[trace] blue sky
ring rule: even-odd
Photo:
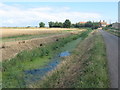
[[[59,21],[64,22],[65,19],[70,19],[72,23],[74,23],[82,21],[90,21],[88,20],[94,21],[105,20],[109,23],[110,22],[112,23],[117,21],[118,19],[118,3],[116,2],[4,2],[0,3],[0,17],[2,21],[0,22],[2,22],[1,26],[12,26],[10,27],[17,26],[29,26],[27,25],[34,26],[38,26],[38,23],[41,22],[41,21],[46,23],[47,26],[47,22],[52,21]]]

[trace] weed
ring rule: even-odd
[[[13,58],[9,61],[7,60],[2,62],[4,71],[2,74],[3,74],[3,87],[5,88],[12,87],[16,88],[14,87],[26,87],[26,86],[24,82],[24,78],[23,80],[24,74],[22,73],[26,70],[28,70],[38,68],[43,66],[50,61],[51,57],[55,56],[60,50],[60,48],[67,44],[67,43],[72,41],[74,37],[76,39],[80,37],[83,38],[85,38],[90,31],[85,31],[86,33],[83,32],[82,34],[67,36],[69,37],[59,39],[58,41],[48,45],[43,46],[45,47],[40,47],[35,49],[26,51],[22,51],[21,53],[17,54],[15,58]]]
[[[102,36],[98,34],[95,33],[94,36],[90,37],[78,45],[78,48],[73,51],[78,53],[73,53],[73,55],[68,58],[65,59],[60,65],[57,69],[50,74],[42,81],[38,82],[33,85],[33,87],[48,88],[107,88],[109,87],[109,83],[108,74],[106,56],[105,47]],[[82,34],[81,34],[84,38],[87,37],[88,34],[84,33]]]

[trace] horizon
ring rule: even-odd
[[[87,22],[81,21],[85,23],[89,22],[96,23],[100,23],[100,21],[102,22],[106,22],[108,24],[110,24],[105,21],[105,20],[99,20],[98,22],[90,21],[85,21]],[[40,26],[38,25],[36,26],[23,26],[24,29],[25,28],[29,28],[27,27],[32,28],[38,28]],[[17,28],[22,28],[23,27],[18,26],[14,26],[13,29],[14,27],[16,28],[19,27]],[[49,26],[44,25],[46,26],[41,28],[48,28],[50,26],[48,25]],[[7,28],[7,26],[3,26],[0,28],[5,28],[3,27]],[[81,22],[77,22],[75,23],[70,23],[73,24],[79,23]],[[58,22],[60,21],[55,21]],[[62,23],[64,23],[63,21]],[[115,21],[114,23],[116,23]],[[112,22],[111,24],[113,24]],[[44,23],[44,22],[43,21],[43,23]],[[118,21],[118,23],[119,23],[119,22]],[[11,27],[11,28],[12,28],[13,27]],[[56,27],[55,26],[55,28],[56,28]]]

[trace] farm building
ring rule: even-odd
[[[102,23],[101,19],[99,23],[100,25],[100,27],[106,27],[107,25],[107,21],[106,23],[104,19]]]

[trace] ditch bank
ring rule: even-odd
[[[26,85],[31,84],[32,84],[43,79],[43,77],[45,77],[47,73],[53,70],[57,67],[57,65],[61,63],[62,59],[66,57],[71,55],[73,50],[75,49],[80,42],[81,41],[81,37],[68,43],[63,47],[61,49],[59,53],[56,53],[58,54],[49,61],[51,62],[49,62],[44,66],[41,68],[42,67],[30,70],[27,70],[24,72],[25,76],[25,80],[24,78]]]
[[[9,60],[9,59],[14,57],[20,52],[24,50],[26,50],[36,48],[47,44],[50,43],[54,42],[59,40],[59,38],[64,38],[72,34],[70,33],[66,34],[58,35],[54,35],[52,36],[42,38],[38,38],[29,40],[17,41],[11,44],[12,45],[7,45],[7,42],[5,45],[3,44],[0,50],[2,53],[2,60],[0,61],[5,60]]]
[[[7,60],[2,63],[3,65],[2,73],[3,77],[3,87],[6,88],[15,88],[15,87],[19,88],[23,87],[27,87],[27,80],[30,82],[29,80],[30,76],[34,78],[32,79],[37,79],[37,75],[35,75],[29,74],[29,72],[31,73],[36,72],[35,74],[38,72],[39,73],[41,72],[39,72],[43,67],[44,69],[48,66],[47,70],[51,65],[52,64],[56,64],[52,66],[55,68],[50,69],[50,71],[54,69],[56,68],[56,67],[59,63],[53,63],[60,59],[60,63],[63,58],[67,55],[68,56],[77,45],[80,41],[80,40],[85,38],[86,36],[87,38],[88,33],[92,31],[86,31],[84,32],[80,33],[82,34],[67,36],[69,37],[59,39],[57,42],[49,44],[50,45],[44,45],[46,46],[39,48],[34,49],[36,50],[28,51],[24,51],[20,53],[14,58],[13,58],[9,61]],[[27,72],[28,74],[26,78],[27,78],[25,81],[25,77]],[[49,70],[46,71],[44,75],[44,77],[46,73],[49,72]],[[56,57],[57,55],[57,59]],[[42,73],[44,73],[43,71]]]
[[[59,64],[55,70],[49,73],[48,74],[42,81],[39,81],[36,83],[29,85],[29,88],[109,88],[109,79],[108,75],[107,60],[106,55],[104,42],[102,37],[100,33],[96,31],[94,33],[90,33],[92,34],[85,39],[86,40],[81,41],[81,42],[73,52],[73,54],[65,58],[64,58],[63,62]]]

